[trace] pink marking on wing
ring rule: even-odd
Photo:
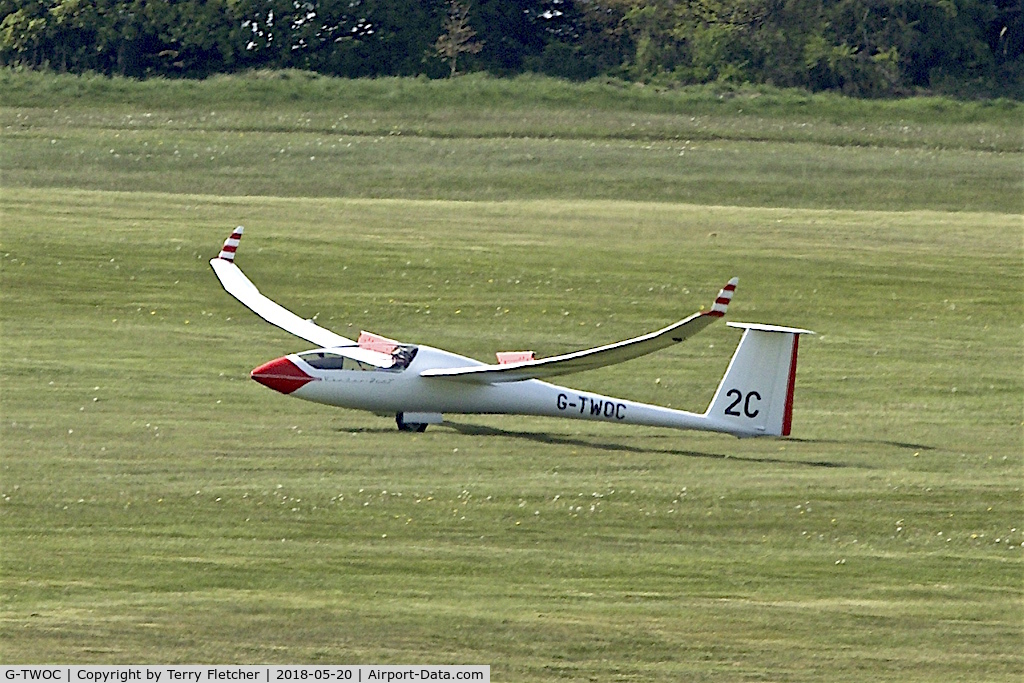
[[[503,365],[513,363],[523,362],[535,360],[535,355],[533,351],[525,351],[521,352],[497,352],[496,355],[499,365]]]
[[[357,341],[358,345],[362,348],[390,355],[399,344],[399,342],[371,333],[362,330]]]

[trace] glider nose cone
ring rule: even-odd
[[[308,383],[316,379],[303,371],[286,357],[281,357],[260,366],[251,371],[251,378],[263,385],[284,394],[290,394]]]

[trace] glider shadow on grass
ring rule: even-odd
[[[444,424],[464,435],[501,437],[521,439],[543,444],[568,446],[613,452],[623,452],[639,454],[657,453],[684,457],[780,464],[827,468],[866,467],[859,465],[850,465],[845,463],[825,461],[811,461],[789,460],[771,457],[741,456],[679,449],[645,448],[618,443],[593,441],[561,435],[553,435],[549,433],[505,430],[487,426],[459,423],[446,420]]]
[[[880,445],[909,450],[934,451],[938,447],[912,443],[888,440],[862,439],[821,439],[799,438],[789,437],[787,441],[792,442],[812,444],[853,444]]]

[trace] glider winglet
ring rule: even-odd
[[[420,375],[424,377],[437,377],[470,383],[485,384],[520,381],[530,379],[540,379],[589,370],[630,360],[662,349],[685,340],[725,315],[738,283],[738,278],[733,277],[720,291],[711,309],[696,313],[672,325],[651,333],[616,343],[552,357],[499,364],[425,370]]]
[[[243,226],[238,226],[224,243],[218,257],[210,260],[210,264],[225,290],[241,303],[266,321],[292,334],[325,348],[344,346],[355,346],[356,342],[317,325],[313,322],[302,318],[263,295],[236,265],[234,259],[243,231]]]
[[[239,245],[244,230],[244,226],[238,226],[226,240],[217,258],[233,263],[235,254]]]
[[[738,284],[738,277],[732,277],[719,293],[711,309],[704,314],[715,317],[724,317]]]

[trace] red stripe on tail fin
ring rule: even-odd
[[[791,431],[794,394],[798,351],[800,336],[799,334],[793,334],[792,349],[790,364],[787,390],[781,436],[789,436]]]

